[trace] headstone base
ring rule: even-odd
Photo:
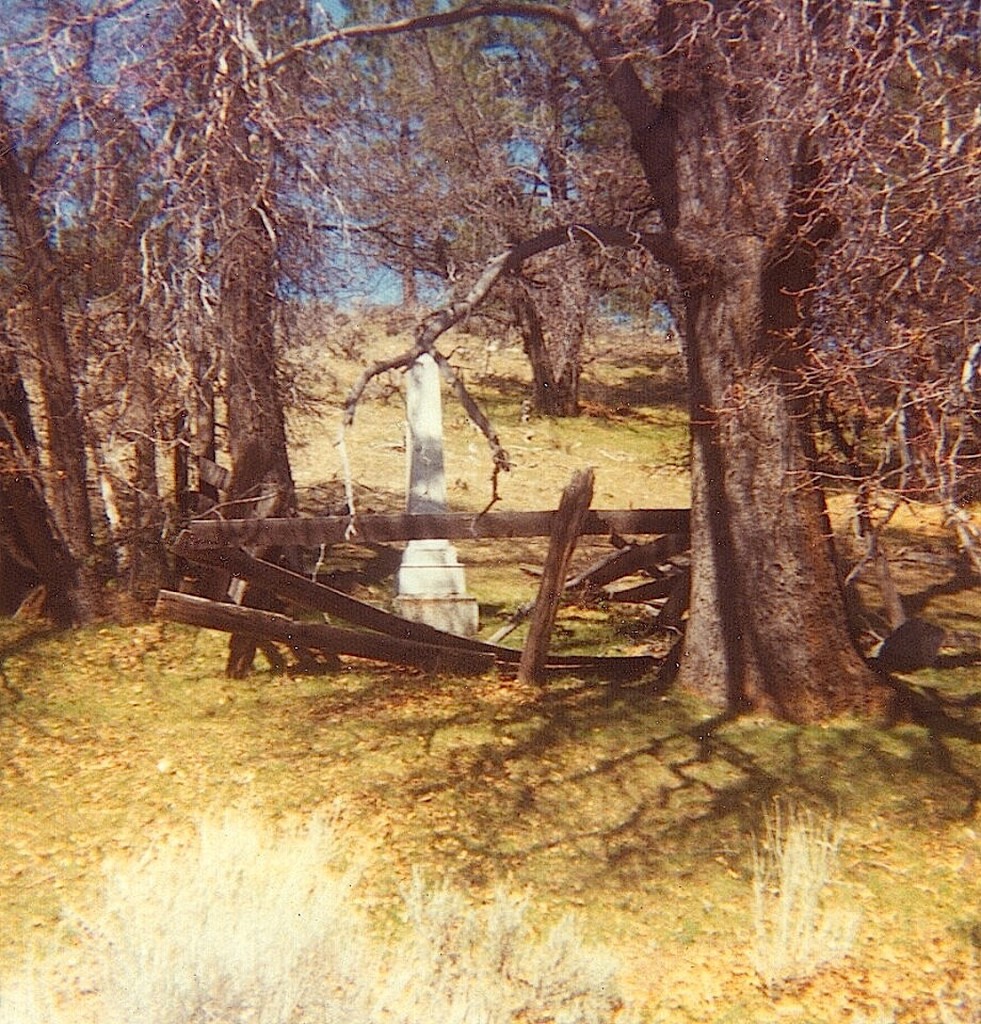
[[[446,539],[410,540],[404,551],[397,577],[396,590],[399,597],[466,596],[465,572],[459,562],[455,547]]]
[[[396,614],[410,621],[427,625],[458,636],[471,637],[477,634],[479,627],[479,612],[478,603],[475,598],[463,595],[426,596],[396,596],[394,603]]]

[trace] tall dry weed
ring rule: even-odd
[[[622,1008],[612,955],[586,946],[572,917],[566,917],[539,939],[535,938],[527,922],[528,902],[499,888],[486,906],[472,907],[460,893],[445,885],[429,887],[418,872],[404,895],[407,930],[387,970],[386,985],[370,1019],[401,1024],[435,1021],[451,1024],[482,1022],[547,1021],[557,1024],[590,1024],[613,1019]]]
[[[107,872],[102,918],[93,922],[90,928],[101,954],[98,984],[108,1003],[126,1021],[162,1024],[227,1017],[256,1024],[281,1024],[321,990],[320,963],[327,957],[340,970],[346,970],[350,946],[338,940],[346,929],[345,914],[357,883],[357,871],[343,870],[333,821],[322,815],[274,832],[262,829],[242,814],[226,814],[202,822],[192,844],[155,850],[133,864],[116,866]]]
[[[539,938],[527,923],[525,903],[500,891],[484,906],[475,906],[447,885],[427,886],[418,874],[405,891],[403,926],[384,936],[366,910],[361,865],[346,866],[347,853],[331,818],[321,817],[273,831],[238,813],[205,819],[191,840],[164,842],[137,859],[108,865],[98,912],[69,918],[76,950],[32,965],[23,976],[0,987],[0,1018],[6,1024],[79,1024],[84,1019],[106,1024],[388,1024],[502,1024],[522,1020],[548,1020],[560,1024],[606,1024],[622,1007],[609,958],[586,948],[570,919]]]
[[[853,945],[859,922],[858,913],[835,906],[830,898],[836,878],[843,831],[839,822],[806,809],[777,803],[765,819],[764,831],[754,847],[753,908],[755,935],[753,966],[769,992],[774,995],[790,984],[806,979],[825,966],[845,958]]]

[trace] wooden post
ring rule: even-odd
[[[542,683],[551,634],[563,590],[568,565],[580,534],[593,495],[594,473],[592,468],[576,472],[563,492],[555,518],[541,582],[519,666],[518,678],[521,682],[537,684]]]

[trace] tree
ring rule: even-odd
[[[823,268],[821,298],[815,311],[817,345],[810,350],[809,384],[819,392],[819,423],[827,472],[857,482],[857,523],[868,544],[866,561],[884,566],[879,533],[900,503],[908,498],[937,501],[959,539],[967,572],[981,573],[981,531],[962,507],[981,491],[981,393],[976,385],[981,348],[978,341],[977,268],[981,260],[978,149],[977,21],[961,11],[961,21],[910,5],[907,26],[885,16],[854,29],[864,52],[880,54],[882,91],[875,117],[863,126],[859,110],[832,128],[839,164],[843,229]],[[862,561],[851,572],[856,576],[866,565]]]
[[[48,508],[74,563],[72,602],[72,618],[82,622],[100,613],[102,582],[96,569],[96,550],[93,518],[87,491],[87,452],[77,387],[77,375],[67,333],[64,296],[64,273],[51,242],[29,174],[14,141],[14,135],[6,109],[0,104],[0,192],[17,245],[21,285],[32,314],[35,351],[42,396],[50,464],[45,483]]]
[[[3,122],[5,170],[2,198],[16,243],[9,268],[22,314],[11,332],[12,361],[37,385],[41,417],[29,402],[24,414],[35,417],[24,452],[37,464],[39,515],[50,521],[67,554],[61,561],[62,586],[48,593],[63,591],[73,622],[86,622],[111,610],[107,580],[116,575],[137,600],[147,604],[161,584],[167,568],[162,535],[163,513],[156,478],[157,424],[151,346],[141,294],[139,245],[154,203],[143,193],[138,169],[147,145],[123,107],[134,107],[132,94],[121,99],[120,66],[106,55],[114,40],[100,31],[112,18],[65,3],[42,9],[19,4],[4,32],[8,61]]]
[[[579,5],[476,0],[451,11],[379,25],[354,27],[308,40],[301,48],[460,24],[473,18],[499,16],[547,20],[570,31],[589,52],[627,131],[659,218],[663,254],[677,277],[691,394],[693,551],[691,612],[680,662],[681,682],[726,710],[757,708],[799,721],[882,708],[889,696],[852,642],[822,494],[816,477],[814,439],[807,428],[815,395],[801,383],[815,341],[809,332],[822,257],[844,217],[835,207],[848,204],[847,178],[856,165],[839,143],[838,118],[847,117],[847,131],[862,133],[887,93],[889,78],[914,43],[939,23],[934,45],[964,49],[976,28],[961,4],[836,5],[767,0],[750,3]],[[843,90],[851,100],[843,116],[837,113]],[[638,55],[654,56],[642,77]]]
[[[215,460],[226,453],[244,502],[236,511],[254,510],[259,497],[288,512],[295,501],[286,447],[279,332],[285,206],[305,199],[301,168],[318,143],[302,142],[305,124],[288,71],[270,83],[262,67],[262,54],[310,27],[288,2],[166,5],[153,0],[123,0],[94,6],[69,0],[41,6],[17,3],[1,34],[7,59],[0,122],[0,190],[11,241],[3,262],[19,312],[10,334],[14,371],[29,382],[30,445],[46,513],[70,552],[73,619],[82,623],[100,613],[110,577],[122,585],[117,590],[147,605],[171,569],[164,549],[165,531],[191,510],[189,464],[200,465],[199,491],[217,501],[206,478],[220,476]],[[175,454],[175,509],[158,471],[167,452]]]
[[[0,335],[0,571],[0,610],[5,614],[16,612],[26,601],[44,612],[58,625],[67,626],[74,620],[73,587],[74,566],[66,546],[50,516],[40,484],[40,469],[34,457],[37,447],[30,416],[27,394],[8,339]]]
[[[419,286],[431,294],[473,277],[485,260],[502,247],[554,222],[603,222],[611,207],[643,209],[640,173],[611,175],[600,170],[599,151],[612,163],[625,146],[609,128],[615,115],[594,76],[584,72],[576,43],[553,25],[499,23],[470,24],[456,36],[421,34],[356,54],[360,90],[350,97],[351,118],[344,128],[344,164],[333,169],[341,178],[347,212],[354,225],[351,242],[361,254],[394,270],[403,281],[403,294],[415,299]],[[531,407],[546,415],[576,415],[584,353],[600,297],[602,254],[588,245],[572,260],[565,253],[541,258],[518,274],[477,312],[477,325],[517,329],[532,370]],[[390,5],[356,4],[354,15],[363,17],[367,11]]]

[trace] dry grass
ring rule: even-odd
[[[106,865],[104,885],[94,913],[67,915],[63,945],[33,964],[0,988],[0,1010],[4,1024],[76,1024],[81,1020],[110,1024],[314,1024],[418,1024],[424,1020],[456,1024],[504,1024],[519,1020],[548,1020],[560,1024],[602,1024],[617,1015],[622,1005],[610,959],[585,947],[570,917],[538,939],[526,920],[527,903],[499,890],[485,906],[475,906],[444,883],[431,888],[418,872],[404,894],[403,922],[386,938],[367,910],[358,859],[346,864],[335,821],[322,813],[274,830],[239,812],[205,818],[189,841],[168,840],[139,857]]]
[[[91,892],[115,890],[98,869],[108,854],[118,865],[139,864],[149,837],[162,837],[153,850],[195,851],[187,826],[201,807],[246,806],[266,824],[296,813],[304,820],[339,794],[359,832],[374,843],[353,903],[369,912],[369,928],[394,968],[405,964],[414,867],[435,880],[430,917],[439,910],[444,879],[480,920],[502,885],[529,898],[529,919],[544,935],[572,909],[591,943],[615,952],[630,999],[659,1024],[753,1024],[796,1009],[814,1024],[836,1024],[883,1010],[894,1024],[977,1024],[967,982],[981,922],[981,840],[970,816],[981,776],[977,745],[910,725],[886,729],[852,721],[807,729],[745,718],[714,724],[706,709],[676,693],[657,699],[639,690],[556,681],[543,694],[494,677],[463,681],[349,665],[332,677],[291,679],[260,672],[247,681],[222,679],[224,638],[163,623],[14,641],[1,666],[7,687],[0,711],[0,897],[4,906],[0,941],[8,971],[57,928],[58,905],[71,904],[94,927],[105,920],[105,901]],[[774,791],[796,796],[806,805],[839,806],[850,836],[838,853],[850,896],[866,922],[850,959],[768,998],[746,958],[754,942],[752,836]],[[112,1016],[94,1013],[96,973],[79,931],[62,978],[93,990],[69,1021],[116,1024]],[[32,1015],[12,1007],[10,985],[0,1020],[65,1022],[42,1013],[47,985],[19,986]],[[969,666],[946,671],[959,692],[977,692],[977,672]],[[352,844],[333,867],[344,872],[360,847]]]
[[[831,904],[829,898],[837,877],[843,831],[840,823],[806,809],[777,803],[765,820],[765,833],[753,850],[753,916],[755,935],[753,966],[771,994],[777,994],[792,983],[805,980],[824,967],[842,960],[852,950],[861,915]]]

